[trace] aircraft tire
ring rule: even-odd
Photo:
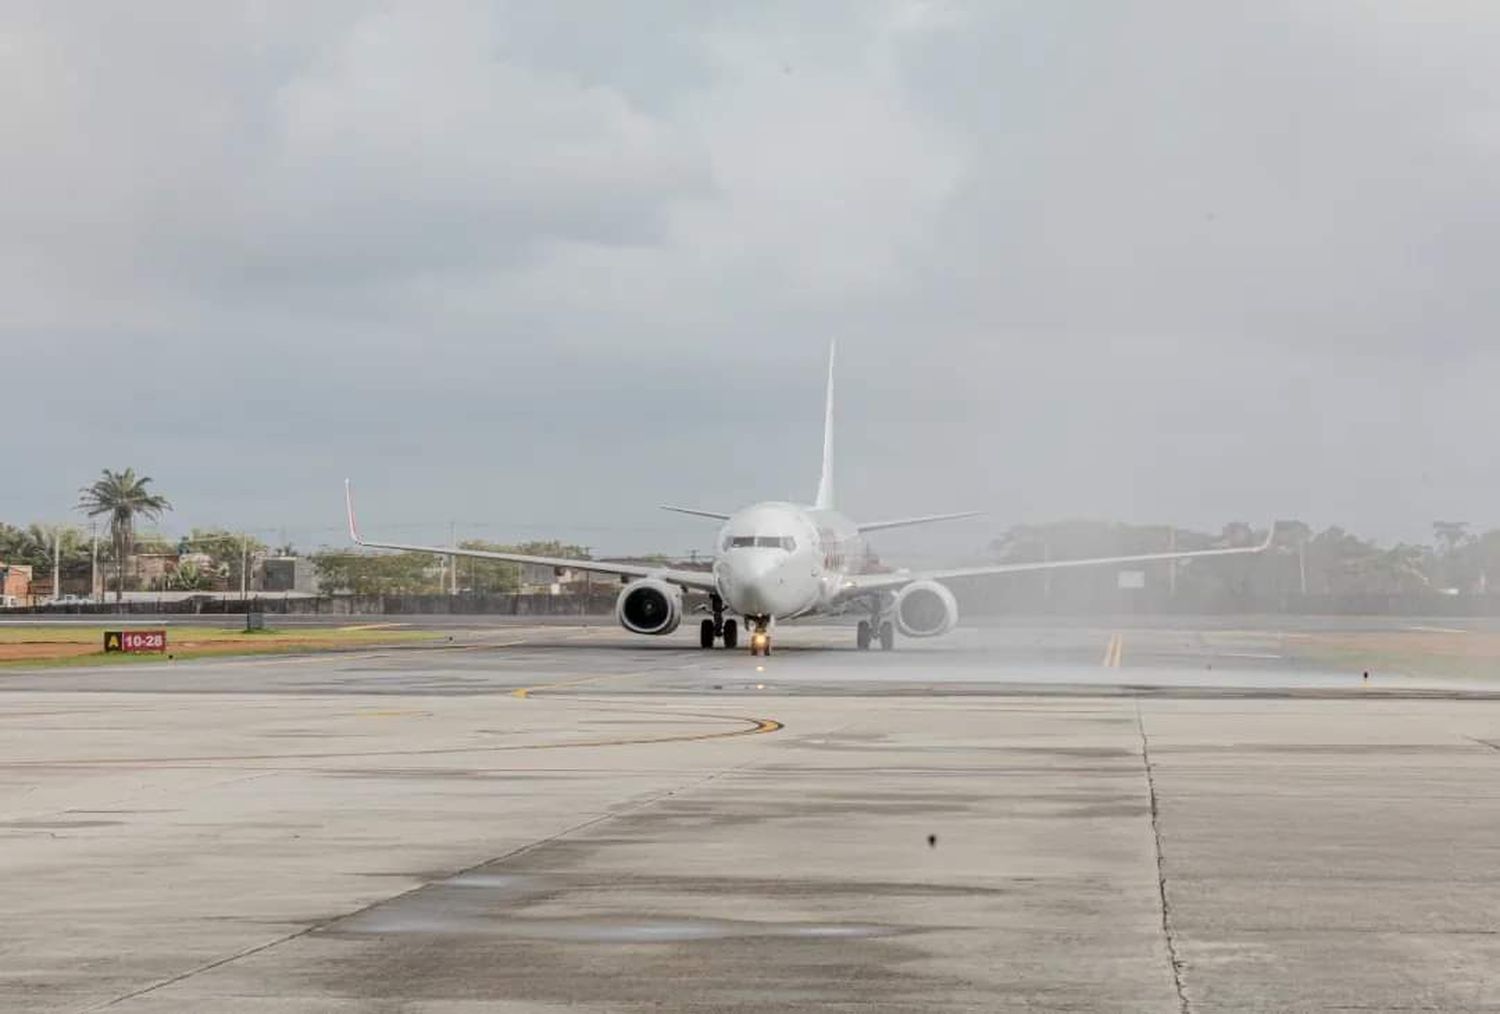
[[[700,625],[700,647],[704,649],[712,649],[715,639],[713,619],[704,619]]]
[[[735,620],[731,619],[725,621],[723,625],[723,644],[726,649],[734,649],[737,645],[738,626]]]
[[[892,623],[888,622],[881,623],[879,631],[879,641],[882,649],[888,651],[894,649],[895,639],[895,632]]]
[[[872,636],[871,627],[869,622],[865,620],[859,620],[856,631],[856,644],[858,650],[867,650],[871,647]]]

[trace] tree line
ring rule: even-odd
[[[1253,556],[1144,565],[1145,596],[1239,608],[1272,608],[1294,597],[1354,598],[1375,596],[1486,595],[1500,575],[1500,529],[1477,532],[1466,522],[1434,521],[1432,542],[1383,545],[1334,525],[1318,530],[1298,520],[1277,521],[1272,545],[1266,553]],[[1014,526],[988,545],[989,554],[1000,563],[1098,556],[1130,555],[1253,544],[1266,538],[1266,529],[1235,521],[1213,533],[1165,526],[1083,521]],[[1118,589],[1118,569],[1025,575],[1012,586],[1011,598],[1101,599]]]
[[[1244,606],[1267,603],[1286,596],[1485,595],[1500,576],[1500,529],[1477,531],[1465,521],[1435,520],[1431,542],[1384,546],[1332,525],[1319,531],[1299,520],[1278,521],[1271,551],[1257,556],[1172,564],[1150,564],[1143,568],[1156,595]],[[198,529],[174,541],[136,531],[139,520],[156,520],[172,508],[169,499],[153,490],[153,479],[129,469],[103,470],[99,478],[81,489],[77,510],[104,523],[99,544],[76,529],[0,523],[0,563],[30,565],[40,574],[50,573],[56,553],[64,580],[87,576],[96,560],[110,574],[117,598],[126,583],[132,558],[150,552],[177,556],[177,565],[159,579],[161,589],[195,590],[217,583],[237,587],[245,562],[267,554],[296,555],[293,546],[271,547],[250,535],[219,529]],[[1013,526],[987,546],[989,556],[1002,563],[1213,548],[1254,543],[1266,534],[1243,522],[1231,522],[1215,533],[1165,526],[1074,520]],[[459,557],[455,576],[444,560],[425,553],[373,553],[326,549],[309,554],[324,590],[369,594],[440,592],[451,586],[477,593],[513,592],[522,584],[519,565]],[[1119,578],[1115,569],[1032,574],[1012,584],[1022,594],[1099,594]],[[459,543],[460,548],[582,559],[589,557],[586,547],[550,541],[508,545],[470,539]]]
[[[382,553],[342,550],[321,550],[308,555],[318,575],[319,587],[325,592],[347,592],[360,595],[397,594],[438,594],[453,586],[465,593],[486,594],[513,593],[521,587],[522,568],[518,564],[469,558],[456,558],[456,576],[448,573],[446,562],[432,554],[407,552]],[[553,541],[537,541],[511,545],[471,539],[458,542],[458,548],[494,552],[506,552],[569,559],[589,559],[587,547]]]

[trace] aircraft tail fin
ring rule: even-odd
[[[831,340],[829,352],[826,391],[822,462],[822,467],[814,506],[818,509],[830,510],[834,508],[833,467],[834,378],[834,368],[836,344]]]

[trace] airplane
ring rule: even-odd
[[[359,546],[579,570],[614,576],[625,581],[616,601],[615,618],[626,630],[643,635],[671,635],[684,619],[683,596],[689,590],[708,594],[710,616],[700,622],[700,648],[737,647],[740,617],[748,630],[751,655],[770,656],[773,626],[780,620],[864,610],[869,614],[856,625],[856,648],[893,649],[897,631],[907,638],[927,638],[949,633],[959,620],[956,599],[944,582],[954,579],[1061,569],[1254,554],[1268,549],[1274,536],[1274,524],[1263,543],[1251,546],[926,570],[867,571],[866,534],[876,531],[976,517],[975,511],[856,523],[836,510],[833,479],[834,389],[834,348],[830,346],[825,404],[821,474],[813,504],[764,501],[730,513],[661,504],[662,509],[722,522],[711,571],[434,546],[409,545],[364,539],[357,530],[351,485],[345,480],[346,508],[350,539]]]

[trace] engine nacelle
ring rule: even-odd
[[[949,632],[956,625],[958,614],[956,599],[948,588],[935,581],[925,580],[906,585],[896,596],[894,610],[896,626],[904,636],[916,638],[938,636]]]
[[[680,587],[655,579],[647,578],[634,581],[624,587],[617,598],[616,615],[619,624],[633,633],[652,635],[665,635],[677,630],[682,618],[682,593]]]

